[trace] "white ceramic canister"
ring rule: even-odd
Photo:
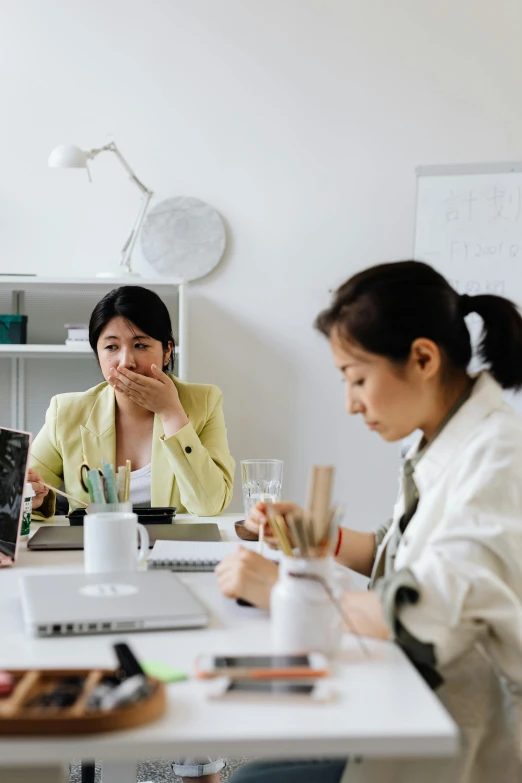
[[[304,576],[310,575],[320,577],[338,599],[341,591],[335,576],[335,565],[332,557],[311,559],[283,557],[280,563],[278,580],[271,593],[271,623],[273,648],[276,652],[293,653],[316,651],[331,655],[339,649],[343,631],[343,622],[338,610],[321,583],[306,578],[291,576],[292,573]]]

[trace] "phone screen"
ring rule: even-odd
[[[215,658],[215,668],[278,668],[307,667],[310,665],[308,655],[287,655],[285,656],[221,656]]]
[[[288,694],[311,695],[315,687],[314,683],[309,684],[305,683],[297,683],[273,680],[236,680],[231,682],[227,690],[228,693],[235,692],[258,693],[269,693],[275,695]]]

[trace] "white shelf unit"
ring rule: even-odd
[[[86,356],[92,356],[92,350],[89,343],[82,343],[76,346],[72,345],[50,344],[0,344],[0,356],[27,358],[40,358],[45,355],[50,356],[73,356],[77,357]],[[179,357],[179,346],[176,345],[175,350],[176,359]]]
[[[63,355],[76,356],[91,355],[91,349],[89,343],[76,346],[55,344],[0,344],[0,356],[4,355],[10,357],[33,358],[41,357],[43,355],[61,356]]]
[[[27,373],[25,364],[28,359],[62,358],[77,359],[92,357],[90,346],[65,345],[66,334],[63,325],[65,320],[88,320],[90,310],[103,295],[114,288],[124,285],[139,285],[155,291],[161,297],[176,297],[176,316],[173,320],[173,329],[176,342],[176,372],[179,377],[186,380],[188,371],[187,342],[187,298],[185,281],[175,278],[143,278],[136,276],[116,278],[50,278],[31,276],[0,275],[0,296],[5,301],[9,293],[11,298],[10,309],[13,314],[24,314],[26,310],[26,299],[35,298],[39,301],[39,312],[43,312],[43,320],[52,326],[40,331],[29,315],[28,332],[33,341],[27,344],[0,344],[0,360],[10,360],[11,388],[10,427],[22,430],[26,428]],[[82,300],[83,312],[71,318],[70,308],[76,297]],[[49,328],[53,334],[63,335],[63,342],[48,342]],[[69,303],[69,316],[61,317],[60,312]],[[42,342],[35,342],[35,326],[37,339],[42,335]],[[93,380],[92,385],[99,381],[99,377]],[[42,301],[48,302],[48,307],[43,306]],[[89,302],[89,312],[85,309]]]

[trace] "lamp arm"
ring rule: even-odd
[[[129,274],[131,271],[131,265],[130,263],[133,250],[141,229],[142,224],[150,201],[153,195],[152,192],[147,191],[144,195],[132,230],[121,251],[120,262],[120,266],[124,267]]]
[[[93,159],[99,154],[105,151],[109,151],[114,153],[128,174],[130,178],[141,191],[143,198],[132,230],[121,251],[120,266],[124,267],[128,274],[131,272],[131,256],[136,242],[150,201],[153,196],[153,192],[146,187],[136,175],[123,156],[114,141],[102,147],[89,150],[87,154],[89,159]]]
[[[137,176],[119,150],[117,146],[114,142],[112,142],[100,148],[91,149],[87,154],[90,159],[105,151],[110,151],[114,153],[129,175],[130,178],[144,194],[148,194],[153,195],[153,192],[146,187]]]

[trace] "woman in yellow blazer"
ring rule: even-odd
[[[116,466],[132,460],[131,501],[140,505],[177,506],[179,511],[204,516],[217,515],[225,509],[232,497],[234,461],[229,451],[220,391],[216,386],[182,382],[167,371],[172,365],[174,342],[169,314],[164,302],[153,291],[137,286],[123,286],[108,293],[95,307],[89,323],[89,339],[106,382],[84,392],[61,394],[52,398],[44,426],[33,443],[30,476],[36,494],[32,507],[45,517],[52,516],[55,510],[55,495],[40,484],[41,479],[58,488],[64,482],[67,493],[87,502],[89,498],[81,486],[78,469],[84,459],[92,468],[101,466],[102,458]]]

